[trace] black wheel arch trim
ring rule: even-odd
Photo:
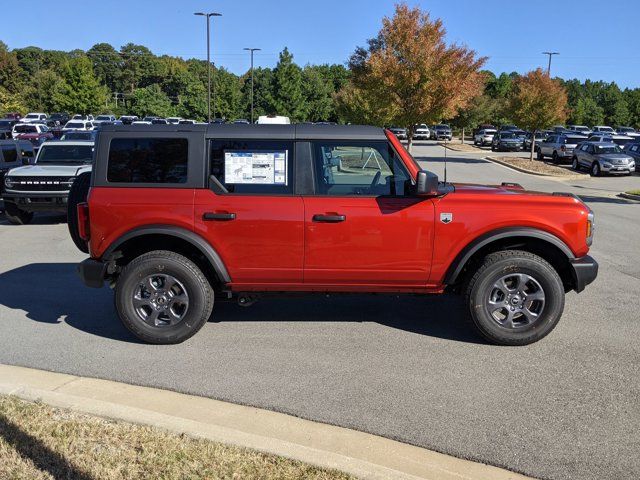
[[[546,231],[527,227],[508,227],[488,232],[476,238],[461,250],[449,267],[445,276],[444,283],[447,285],[455,284],[464,267],[471,257],[483,247],[495,241],[511,237],[526,237],[538,239],[545,241],[556,247],[565,254],[570,261],[575,259],[576,257],[566,243],[556,236]]]
[[[230,283],[231,279],[227,269],[219,254],[216,251],[203,237],[192,231],[179,227],[168,225],[147,225],[130,230],[116,239],[105,251],[102,256],[102,259],[107,260],[123,244],[131,239],[146,235],[164,235],[176,237],[189,243],[201,252],[210,263],[220,279],[224,283]]]

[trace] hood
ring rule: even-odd
[[[6,175],[15,176],[67,176],[72,177],[91,170],[92,165],[88,164],[76,165],[50,165],[42,166],[35,164],[37,165],[31,165],[19,167],[13,169]]]
[[[615,161],[624,160],[622,161],[634,160],[629,155],[622,153],[608,153],[606,154],[601,154],[597,155],[599,159],[615,162]]]
[[[509,195],[522,195],[545,196],[554,196],[554,194],[543,192],[526,190],[518,184],[512,183],[505,183],[501,185],[486,185],[462,183],[454,183],[453,185],[456,193],[473,194],[480,194],[484,195],[488,194]]]

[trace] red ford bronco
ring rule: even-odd
[[[493,186],[441,183],[435,174],[422,170],[393,134],[380,128],[361,126],[299,125],[151,125],[147,126],[104,126],[97,137],[93,173],[78,176],[69,197],[69,229],[76,246],[91,255],[78,269],[86,286],[101,287],[106,281],[115,288],[115,305],[123,324],[141,340],[159,344],[180,343],[195,334],[211,316],[215,297],[236,298],[241,305],[251,304],[261,292],[373,292],[425,294],[449,291],[462,293],[477,330],[489,341],[504,345],[526,345],[542,338],[554,328],[563,313],[565,291],[582,291],[597,275],[598,265],[588,254],[593,234],[593,212],[573,194],[529,192],[515,183]]]

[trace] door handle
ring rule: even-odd
[[[336,223],[342,222],[346,220],[346,216],[338,214],[327,214],[329,215],[321,214],[315,214],[312,218],[313,222]]]
[[[236,213],[222,213],[208,212],[203,213],[203,221],[230,221],[236,218]]]

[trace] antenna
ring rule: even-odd
[[[446,187],[447,181],[447,139],[445,136],[444,145],[444,184]]]

